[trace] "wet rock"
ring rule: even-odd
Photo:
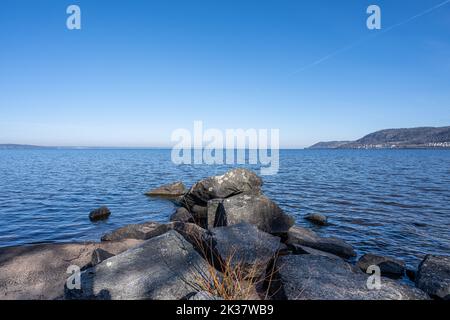
[[[170,230],[167,225],[154,222],[147,222],[140,224],[133,224],[122,227],[106,234],[102,236],[101,241],[117,241],[125,239],[130,239],[147,240],[154,237],[158,236]]]
[[[144,194],[148,196],[161,197],[176,198],[185,194],[187,190],[182,182],[174,182],[176,183],[167,184],[157,188],[149,191]]]
[[[106,206],[103,206],[90,212],[89,217],[90,220],[93,221],[105,220],[106,219],[110,216],[111,212]]]
[[[0,248],[0,295],[1,299],[12,300],[48,300],[61,299],[64,294],[64,285],[69,275],[66,270],[69,266],[76,265],[81,269],[90,264],[94,250],[100,248],[112,254],[118,254],[128,249],[135,247],[144,241],[131,239],[118,242],[53,244],[43,244]]]
[[[192,214],[185,208],[184,207],[180,207],[171,215],[169,220],[172,222],[176,222],[175,221],[179,222],[183,222],[190,223],[194,222],[194,218]]]
[[[109,258],[114,256],[114,254],[100,248],[98,248],[94,250],[92,254],[91,262],[90,266],[94,266]]]
[[[234,169],[220,176],[215,176],[204,179],[194,184],[185,196],[183,200],[184,205],[190,210],[195,205],[206,207],[208,200],[219,198],[222,199],[241,193],[259,193],[262,185],[262,179],[250,170],[238,168],[240,169]]]
[[[450,300],[450,256],[427,255],[419,266],[416,278],[416,286],[426,292],[433,297],[448,300]]]
[[[137,247],[129,250],[106,260],[96,266],[81,273],[81,289],[65,289],[66,299],[102,299],[125,300],[134,299],[139,300],[143,299],[160,300],[178,300],[183,298],[194,291],[200,291],[198,285],[200,277],[206,277],[206,281],[210,281],[207,271],[209,267],[207,263],[182,236],[172,229],[164,234],[146,241]]]
[[[316,233],[311,230],[306,229],[298,226],[295,226],[290,229],[288,233],[287,244],[295,244],[304,246],[323,251],[331,253],[347,259],[348,258],[356,256],[356,254],[352,246],[340,239],[334,238],[325,238],[319,237]]]
[[[304,217],[304,218],[312,223],[316,224],[317,225],[324,226],[328,224],[328,220],[327,217],[319,214],[309,214]]]
[[[213,228],[219,226],[227,226],[245,222],[255,225],[261,230],[265,232],[277,235],[281,235],[286,233],[294,223],[294,219],[290,216],[285,214],[275,203],[265,196],[260,194],[258,195],[241,194],[222,200],[213,200],[208,203],[208,228]]]
[[[380,269],[382,275],[392,277],[400,277],[404,275],[406,266],[404,262],[393,258],[371,254],[365,254],[357,261],[357,266],[364,272],[366,272],[370,265],[377,265]]]
[[[264,275],[268,264],[276,255],[280,247],[280,238],[261,231],[255,226],[245,222],[230,226],[214,228],[211,232],[214,245],[214,249],[220,261],[221,266],[229,264],[234,269],[240,269],[245,275],[258,278]]]
[[[380,290],[375,289],[369,290],[367,284],[368,276],[361,271],[342,260],[319,255],[305,254],[307,255],[293,255],[280,257],[277,262],[278,278],[278,288],[277,297],[292,300],[418,300],[427,299],[428,297],[424,292],[416,288],[408,286],[387,278],[382,277]]]

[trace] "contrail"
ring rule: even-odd
[[[353,48],[370,39],[377,37],[390,31],[398,27],[410,22],[442,7],[449,3],[450,3],[450,0],[447,0],[430,8],[403,21],[386,28],[383,30],[374,34],[361,39],[353,43],[335,51],[297,70],[291,74],[294,75],[301,72],[311,68],[339,54],[347,51]]]

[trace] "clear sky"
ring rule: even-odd
[[[347,0],[343,1],[259,0],[171,0],[131,1],[1,0],[0,5],[0,143],[14,143],[67,146],[170,146],[171,132],[178,128],[192,129],[194,120],[203,120],[205,128],[279,128],[282,147],[303,147],[321,140],[352,140],[376,130],[393,127],[442,126],[450,125],[450,2],[434,10],[426,11],[445,0]],[[79,4],[82,14],[82,30],[66,29],[66,8],[71,4]],[[380,5],[382,12],[382,30],[368,30],[366,9],[371,4]]]

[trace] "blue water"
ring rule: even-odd
[[[359,254],[369,252],[390,255],[403,259],[411,266],[415,267],[426,253],[450,254],[450,150],[282,150],[280,156],[280,170],[277,175],[264,177],[264,191],[288,213],[294,216],[300,225],[311,227],[321,235],[339,237],[354,245]],[[230,166],[176,166],[170,160],[170,150],[105,150],[48,149],[44,150],[0,150],[0,246],[7,246],[43,242],[60,242],[97,240],[106,232],[126,224],[148,221],[166,221],[173,210],[171,202],[145,197],[144,192],[165,183],[181,180],[188,186],[201,178],[225,172]],[[91,223],[88,218],[88,211],[102,205],[107,205],[113,213],[106,222]],[[328,216],[332,225],[325,227],[314,227],[302,218],[307,213],[321,213]]]

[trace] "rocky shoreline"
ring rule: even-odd
[[[398,259],[366,253],[354,264],[356,253],[351,245],[337,238],[322,238],[311,230],[294,225],[294,220],[262,192],[262,179],[252,172],[244,169],[234,169],[222,175],[203,179],[187,190],[181,182],[163,186],[145,194],[166,198],[179,206],[166,223],[150,222],[128,225],[103,235],[100,242],[65,244],[46,244],[0,248],[0,299],[147,299],[176,300],[182,299],[199,300],[220,299],[347,300],[403,300],[450,299],[450,256],[427,255],[416,272],[408,272],[416,286],[406,285],[398,280],[407,272],[404,263]],[[79,289],[67,288],[68,270],[69,266],[77,266],[81,269]],[[90,219],[95,220],[107,218],[112,212],[103,207],[91,212]],[[382,271],[378,288],[369,288],[374,265]],[[326,217],[312,216],[307,218],[323,225],[327,224]]]

